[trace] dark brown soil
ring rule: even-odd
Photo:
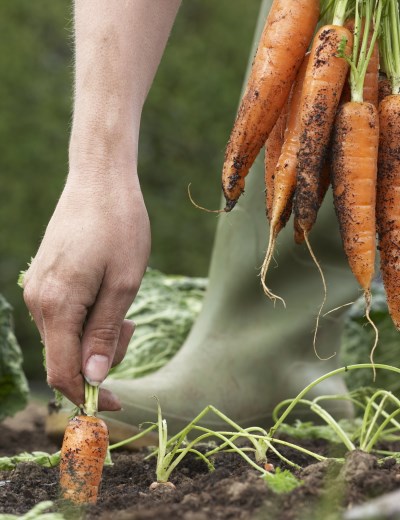
[[[215,457],[215,471],[210,473],[203,462],[193,457],[186,458],[171,478],[177,489],[162,487],[153,491],[148,488],[155,478],[155,459],[144,460],[148,451],[113,453],[113,465],[105,467],[98,505],[88,507],[85,512],[62,509],[67,517],[73,519],[85,518],[89,520],[99,519],[128,520],[172,519],[195,520],[261,520],[269,518],[280,520],[329,518],[329,520],[341,519],[343,510],[400,487],[400,465],[390,458],[378,466],[376,457],[357,451],[348,454],[345,466],[332,461],[315,463],[312,459],[294,452],[286,452],[286,456],[295,460],[303,469],[295,474],[303,480],[303,485],[289,493],[278,495],[272,492],[256,471],[237,455],[226,453]],[[14,470],[0,473],[0,513],[23,514],[42,500],[58,500],[58,468],[42,468],[34,463],[18,465]],[[15,431],[2,424],[0,443],[0,455],[10,455],[26,451],[41,450],[53,452],[60,448],[46,439],[42,423],[38,420],[34,431]],[[317,441],[314,445],[308,443],[307,448],[326,454],[333,452],[325,442]],[[278,461],[271,455],[270,462],[278,467]],[[57,507],[62,508],[62,504],[57,501]]]

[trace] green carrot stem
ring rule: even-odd
[[[94,386],[85,381],[85,396],[84,411],[86,415],[93,416],[97,415],[98,407],[99,386]]]
[[[388,0],[388,14],[383,24],[382,51],[384,65],[385,71],[391,82],[393,94],[400,94],[400,21],[399,8],[397,0]]]
[[[350,83],[351,89],[351,97],[352,101],[359,102],[363,102],[363,90],[365,78],[369,62],[371,58],[380,28],[383,7],[386,0],[377,0],[374,10],[374,0],[356,0],[356,5],[354,35],[353,50],[351,61]],[[373,17],[375,13],[374,22],[374,30],[368,48],[368,41],[370,29]],[[364,29],[362,38],[361,39],[362,20],[364,20]]]
[[[133,442],[139,439],[148,433],[149,433],[158,427],[155,423],[153,425],[133,436],[113,444],[109,446],[109,450],[111,450],[119,448],[125,445]]]
[[[337,0],[334,10],[332,25],[342,26],[346,20],[346,16],[348,0]]]
[[[366,452],[370,452],[375,444],[380,438],[382,433],[387,425],[395,417],[400,413],[400,409],[397,409],[388,416],[385,420],[379,427],[365,449]]]

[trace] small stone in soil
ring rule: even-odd
[[[171,482],[158,482],[154,481],[149,487],[150,491],[155,491],[155,490],[163,492],[172,492],[176,490],[176,486]]]

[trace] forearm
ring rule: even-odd
[[[85,168],[122,168],[126,165],[135,165],[137,161],[137,150],[140,119],[143,105],[163,52],[181,0],[75,0],[75,88],[73,121],[69,152],[70,172],[78,172]]]

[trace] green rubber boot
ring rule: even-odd
[[[122,401],[123,411],[105,414],[114,420],[136,425],[156,419],[156,402],[154,396],[158,398],[171,435],[181,429],[210,403],[243,427],[271,425],[271,413],[275,405],[283,399],[293,397],[312,380],[336,367],[336,357],[329,361],[318,360],[313,349],[313,334],[317,312],[323,296],[323,287],[318,271],[305,246],[295,246],[290,223],[278,239],[276,260],[278,265],[271,265],[267,282],[272,291],[284,298],[288,307],[284,309],[279,301],[275,306],[263,293],[258,275],[267,244],[268,230],[265,214],[263,159],[259,157],[247,178],[246,191],[233,211],[219,218],[209,275],[209,286],[201,313],[181,350],[165,367],[150,375],[130,381],[110,380],[103,385],[116,393]],[[320,212],[316,226],[310,235],[311,244],[324,272],[328,287],[327,310],[349,302],[357,296],[357,287],[344,256],[331,199],[327,197]],[[317,344],[321,357],[328,357],[339,349],[340,321],[336,313],[321,321]],[[317,387],[314,395],[321,394],[345,393],[346,389],[341,379],[329,380]],[[255,41],[256,42],[272,0],[263,0]],[[210,414],[203,419],[202,424],[212,428],[224,427],[218,418]],[[341,401],[334,401],[340,414],[348,414],[349,410]]]

